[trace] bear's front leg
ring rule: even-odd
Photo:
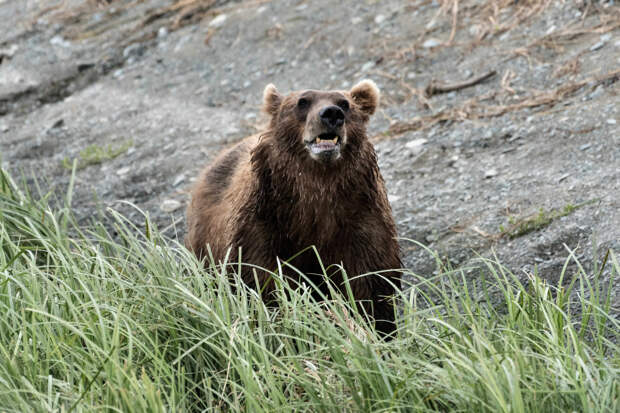
[[[355,279],[351,281],[351,287],[358,305],[358,309],[361,313],[369,316],[379,334],[384,337],[389,337],[396,330],[395,317],[395,310],[394,302],[396,290],[392,285],[400,286],[400,280],[396,274],[371,274]]]

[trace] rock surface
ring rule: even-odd
[[[127,203],[138,205],[170,236],[182,238],[184,213],[193,176],[223,148],[256,131],[263,119],[258,111],[263,87],[272,81],[282,91],[306,88],[347,88],[363,78],[373,78],[383,91],[382,105],[370,126],[400,234],[406,266],[424,277],[435,272],[435,260],[411,239],[429,246],[456,267],[478,256],[496,256],[519,275],[536,270],[551,282],[557,281],[569,249],[589,268],[609,249],[620,253],[620,5],[613,1],[523,2],[461,1],[456,17],[448,2],[410,1],[216,1],[128,0],[43,2],[0,0],[0,152],[3,167],[63,190],[69,182],[71,160],[86,156],[87,147],[126,148],[108,159],[90,162],[76,173],[74,207],[85,221],[102,205],[120,210],[140,224],[144,217]],[[497,74],[471,86],[428,96],[424,92],[432,81],[445,86],[471,80],[492,70]],[[516,224],[551,216],[550,222],[515,236]],[[620,288],[614,287],[613,300],[618,306]]]

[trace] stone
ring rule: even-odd
[[[601,41],[598,42],[591,46],[589,50],[591,51],[595,51],[601,49],[605,44],[605,42]]]
[[[172,184],[175,187],[179,185],[183,182],[185,181],[185,175],[183,174],[179,174],[174,180]]]
[[[599,97],[604,94],[605,90],[604,86],[602,85],[600,85],[595,88],[595,89],[589,96],[588,95],[589,99],[594,99]]]
[[[61,47],[68,48],[71,46],[71,43],[63,38],[62,36],[58,35],[56,35],[50,39],[50,44]]]
[[[124,48],[123,53],[123,57],[127,58],[132,57],[139,57],[145,52],[146,48],[143,44],[139,43],[134,43]]]
[[[361,72],[365,72],[369,70],[375,66],[375,62],[373,61],[369,61],[363,64],[361,68]]]
[[[441,43],[438,39],[432,38],[430,38],[424,42],[422,46],[427,49],[436,47],[440,45],[441,45]]]
[[[179,209],[183,205],[179,201],[172,199],[168,199],[166,200],[165,200],[161,203],[160,208],[162,211],[170,213],[175,211]]]
[[[12,58],[15,54],[19,48],[17,44],[12,44],[10,47],[0,48],[0,62],[4,56],[5,57]]]
[[[167,36],[168,34],[168,29],[165,27],[160,27],[158,30],[157,34],[158,38],[163,38]]]
[[[127,167],[123,167],[117,170],[116,173],[118,176],[122,176],[127,174],[131,169],[129,166],[125,166]]]
[[[356,25],[362,22],[364,20],[360,17],[354,17],[351,19],[351,23],[354,25]]]
[[[494,177],[498,175],[498,173],[497,169],[493,168],[488,170],[486,170],[484,175],[485,179],[493,178]]]
[[[52,125],[48,128],[48,132],[53,129],[57,129],[62,127],[65,123],[63,118],[60,118],[58,119],[52,123]]]
[[[225,22],[227,19],[227,15],[225,14],[221,14],[217,16],[209,23],[209,27],[217,28],[222,27]]]
[[[423,138],[419,138],[411,141],[405,144],[405,147],[409,149],[414,155],[417,154],[421,153],[423,149],[423,147],[428,141],[429,140]]]

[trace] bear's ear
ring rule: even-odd
[[[282,97],[273,84],[268,84],[265,88],[263,94],[263,104],[262,109],[267,115],[274,116],[277,112],[279,108],[282,101]]]
[[[373,115],[379,103],[380,93],[378,88],[374,81],[366,79],[353,86],[349,93],[356,104],[358,105],[364,114],[368,116]]]

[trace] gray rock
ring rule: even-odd
[[[177,187],[178,186],[185,181],[186,178],[184,174],[179,174],[174,180],[172,184],[173,187]]]
[[[170,213],[175,211],[182,207],[182,203],[178,201],[173,199],[167,199],[162,202],[160,206],[160,209],[165,212]]]
[[[221,14],[213,18],[209,24],[210,27],[218,28],[223,26],[228,16],[225,14]]]
[[[146,49],[145,45],[141,43],[134,43],[124,48],[123,53],[123,57],[127,58],[132,57],[139,57],[143,55]]]
[[[425,48],[433,48],[438,46],[442,44],[442,42],[437,39],[433,38],[430,38],[425,41],[422,46]]]
[[[492,169],[486,170],[484,175],[485,179],[487,179],[492,178],[498,175],[498,173],[497,169],[493,168]]]
[[[373,61],[369,61],[365,63],[364,63],[361,68],[360,71],[362,72],[366,72],[371,69],[375,66],[375,62]]]
[[[599,97],[605,93],[605,89],[603,85],[598,85],[593,92],[588,95],[588,98],[591,99],[595,99]]]
[[[8,47],[0,48],[0,62],[1,62],[3,58],[12,58],[19,49],[19,46],[16,44],[12,44],[12,45]]]
[[[61,35],[56,35],[50,39],[50,44],[54,46],[59,46],[65,48],[69,48],[71,47],[71,43],[63,38]]]
[[[423,147],[428,141],[429,140],[422,138],[418,138],[420,139],[415,139],[406,143],[405,146],[408,149],[415,155],[416,155],[422,152],[423,148]]]
[[[116,171],[116,174],[120,176],[123,176],[130,172],[131,168],[132,167],[126,166],[121,168]]]
[[[65,122],[63,118],[59,118],[50,125],[48,129],[47,127],[46,133],[47,131],[48,133],[54,129],[57,129],[62,127],[63,125],[64,127]]]

